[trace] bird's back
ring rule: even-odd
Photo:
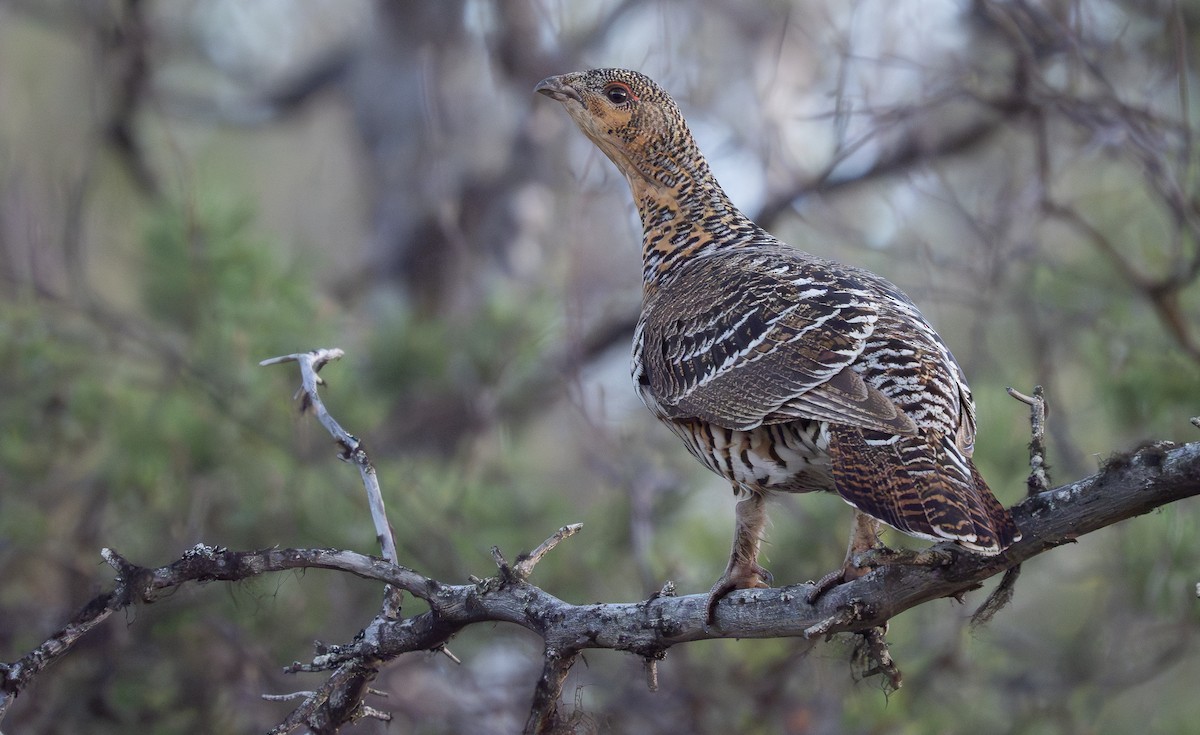
[[[996,552],[1011,543],[1016,530],[970,461],[976,428],[970,392],[950,351],[913,304],[891,283],[871,273],[804,253],[768,237],[751,246],[713,252],[692,260],[647,293],[634,345],[634,377],[644,402],[685,441],[689,449],[711,469],[753,492],[834,490],[850,504],[902,531],[924,538],[953,539],[975,551]]]

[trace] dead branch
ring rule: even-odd
[[[690,641],[720,638],[804,637],[811,631],[824,635],[845,632],[867,633],[906,610],[929,601],[964,594],[996,574],[1096,530],[1200,493],[1200,441],[1180,446],[1157,444],[1110,459],[1103,470],[1089,477],[1027,498],[1012,509],[1024,538],[999,557],[986,557],[950,551],[955,560],[944,566],[888,565],[830,591],[811,606],[804,601],[811,583],[735,592],[719,604],[715,626],[705,625],[705,595],[659,596],[641,602],[574,605],[510,574],[470,584],[447,584],[387,561],[347,551],[312,549],[227,550],[199,545],[168,566],[152,569],[134,566],[112,551],[105,556],[118,571],[113,590],[88,603],[70,623],[20,660],[0,666],[0,714],[46,665],[65,654],[81,634],[120,608],[159,601],[181,585],[240,580],[267,573],[310,568],[335,570],[393,585],[427,601],[431,611],[405,620],[385,621],[311,670],[334,669],[334,676],[316,695],[317,699],[346,691],[366,695],[368,682],[381,665],[407,652],[436,650],[466,625],[507,621],[541,635],[550,661],[538,686],[531,733],[557,720],[557,708],[546,703],[551,693],[560,694],[562,678],[579,651],[600,647],[658,659],[667,648]],[[337,725],[365,714],[358,699],[349,707],[344,697],[336,709],[344,719],[319,730],[313,720],[291,715],[285,725],[306,725],[318,732],[335,732]]]
[[[1045,456],[1046,452],[1045,439],[1046,422],[1049,410],[1045,400],[1043,387],[1039,385],[1034,388],[1032,396],[1027,396],[1012,388],[1006,389],[1010,396],[1030,407],[1031,440],[1029,448],[1030,452],[1030,473],[1027,483],[1027,495],[1032,496],[1049,489],[1050,483]]]
[[[443,583],[398,564],[380,494],[371,504],[386,559],[329,549],[278,549],[235,551],[199,544],[168,565],[152,569],[133,564],[108,548],[101,555],[116,572],[112,590],[91,600],[71,621],[35,649],[13,663],[0,663],[0,722],[14,699],[50,664],[68,653],[79,639],[115,611],[161,600],[183,585],[239,580],[295,569],[329,569],[381,582],[388,591],[382,608],[349,645],[320,645],[312,661],[290,665],[287,672],[331,673],[319,688],[284,696],[303,700],[272,732],[336,733],[345,724],[364,717],[387,718],[364,701],[382,666],[408,652],[443,651],[450,638],[471,624],[505,622],[526,628],[544,639],[544,668],[534,692],[526,733],[554,733],[567,725],[559,710],[564,681],[581,652],[593,648],[627,651],[646,660],[649,686],[658,684],[654,664],[673,646],[691,641],[718,638],[828,637],[837,633],[856,633],[864,640],[859,650],[869,666],[864,675],[881,674],[894,689],[901,679],[882,634],[888,621],[903,611],[932,600],[960,596],[1002,571],[1010,578],[1024,561],[1093,531],[1200,492],[1200,444],[1178,446],[1162,442],[1110,459],[1100,473],[1063,487],[1032,493],[1012,511],[1024,538],[1000,556],[986,557],[959,552],[945,544],[907,556],[939,560],[937,564],[888,563],[863,557],[861,564],[877,568],[856,581],[835,587],[810,604],[813,583],[735,592],[720,602],[713,625],[707,624],[706,594],[677,597],[668,583],[661,592],[642,602],[577,605],[559,599],[527,581],[539,560],[581,529],[581,524],[567,524],[511,566],[498,548],[492,549],[498,575],[461,584]],[[369,493],[380,493],[374,471],[359,440],[341,428],[328,413],[317,392],[320,368],[343,355],[340,350],[316,350],[263,361],[268,364],[291,361],[301,364],[303,407],[311,409],[343,448],[342,458],[358,465]],[[1030,404],[1034,433],[1031,458],[1035,476],[1045,466],[1038,439],[1044,429],[1045,403],[1037,390],[1034,398],[1015,395]],[[406,620],[397,615],[401,590],[424,600],[431,610]]]

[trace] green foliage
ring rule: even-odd
[[[246,205],[203,202],[183,206],[164,206],[151,213],[143,235],[141,294],[147,314],[185,340],[188,357],[205,359],[203,368],[238,364],[237,358],[294,351],[297,339],[310,335],[315,313],[311,277],[293,268],[284,268],[278,261],[277,248],[252,234],[253,213]]]
[[[1164,350],[1160,341],[1143,334],[1131,334],[1119,340],[1097,338],[1088,341],[1089,354],[1101,368],[1095,374],[1098,391],[1116,425],[1130,427],[1125,441],[1135,441],[1149,439],[1154,427],[1171,427],[1171,434],[1183,434],[1188,431],[1187,418],[1200,410],[1196,402],[1197,390],[1200,385],[1200,371],[1195,362],[1176,350]]]
[[[518,294],[507,290],[489,294],[478,308],[462,314],[433,319],[420,317],[402,308],[395,309],[373,327],[368,348],[370,357],[365,375],[369,382],[366,387],[375,395],[395,400],[406,396],[447,394],[472,395],[483,393],[515,410],[521,410],[529,388],[528,381],[543,364],[546,336],[555,332],[558,307],[551,294]]]
[[[86,596],[67,583],[65,598],[50,593],[74,565],[89,572],[85,590],[95,590],[98,548],[108,545],[137,563],[161,563],[197,541],[252,548],[321,537],[323,545],[353,545],[345,533],[349,523],[302,532],[308,518],[362,512],[356,496],[338,492],[326,465],[297,469],[297,441],[286,430],[297,422],[290,398],[299,377],[293,369],[258,367],[261,358],[314,347],[333,329],[316,318],[310,277],[279,262],[278,249],[253,234],[254,219],[247,209],[210,204],[194,208],[164,206],[148,214],[142,242],[144,257],[127,278],[141,292],[150,321],[97,304],[84,308],[5,295],[0,331],[0,471],[0,568],[7,578],[3,606],[23,604],[14,591],[42,589],[43,615],[63,620]],[[311,624],[276,637],[284,661],[310,640],[318,621],[328,616],[328,600],[289,602],[299,591],[293,588],[257,614],[247,615],[246,599],[274,599],[251,587],[202,601],[139,613],[165,631],[153,688],[142,665],[117,658],[107,686],[95,680],[76,684],[105,699],[119,732],[150,716],[158,733],[196,732],[196,722],[179,703],[191,699],[190,684],[174,678],[179,637],[196,628],[206,609],[265,634],[283,607],[294,605]],[[14,562],[46,556],[73,560],[61,570]],[[66,669],[63,676],[101,677],[100,671]],[[357,413],[352,405],[344,407],[347,420]],[[16,620],[13,607],[2,617]]]

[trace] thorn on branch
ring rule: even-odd
[[[462,665],[462,660],[449,650],[445,644],[442,644],[433,649],[435,652],[439,652],[443,654],[456,664]]]
[[[513,576],[511,568],[498,546],[491,546],[491,555],[500,573],[501,580],[505,582],[509,581]]]
[[[387,712],[382,711],[365,704],[361,704],[356,713],[355,719],[362,718],[366,718],[373,719],[385,722],[391,722],[393,718],[392,714]]]
[[[100,550],[101,558],[120,575],[131,565],[127,561],[111,548],[105,547]]]
[[[113,591],[115,603],[119,606],[123,606],[136,602],[152,602],[151,590],[149,585],[152,571],[134,564],[125,559],[111,548],[101,548],[101,555],[104,561],[117,572],[114,578],[116,586]]]
[[[673,580],[667,580],[659,590],[651,594],[647,601],[649,602],[659,598],[667,598],[676,596],[676,585]]]

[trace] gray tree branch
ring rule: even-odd
[[[556,710],[563,677],[579,652],[593,647],[624,651],[654,660],[671,647],[694,640],[829,635],[841,632],[868,633],[904,611],[935,599],[959,596],[1002,571],[1094,531],[1200,493],[1200,441],[1180,446],[1158,443],[1110,459],[1100,473],[1032,496],[1012,508],[1024,538],[999,557],[982,557],[939,547],[947,562],[941,566],[886,565],[853,582],[836,587],[811,605],[804,602],[811,583],[731,593],[718,607],[715,625],[705,626],[705,595],[661,596],[639,602],[578,605],[566,602],[522,579],[504,563],[495,577],[467,584],[446,584],[394,563],[348,551],[316,549],[274,549],[238,552],[198,545],[173,563],[154,569],[135,566],[107,549],[104,556],[118,571],[113,590],[94,599],[75,618],[36,649],[14,663],[0,665],[0,722],[12,700],[50,663],[65,654],[81,635],[116,609],[157,602],[181,585],[240,580],[272,572],[310,568],[335,570],[395,586],[427,601],[430,611],[412,618],[373,623],[356,642],[331,650],[298,670],[335,672],[327,685],[334,694],[349,691],[342,681],[357,678],[357,699],[323,713],[339,712],[344,719],[317,730],[326,733],[362,714],[366,684],[381,665],[407,652],[437,650],[462,628],[477,623],[510,622],[543,637],[548,663],[539,682],[527,732],[552,732],[561,719]],[[296,720],[276,732],[288,732],[304,723]]]

